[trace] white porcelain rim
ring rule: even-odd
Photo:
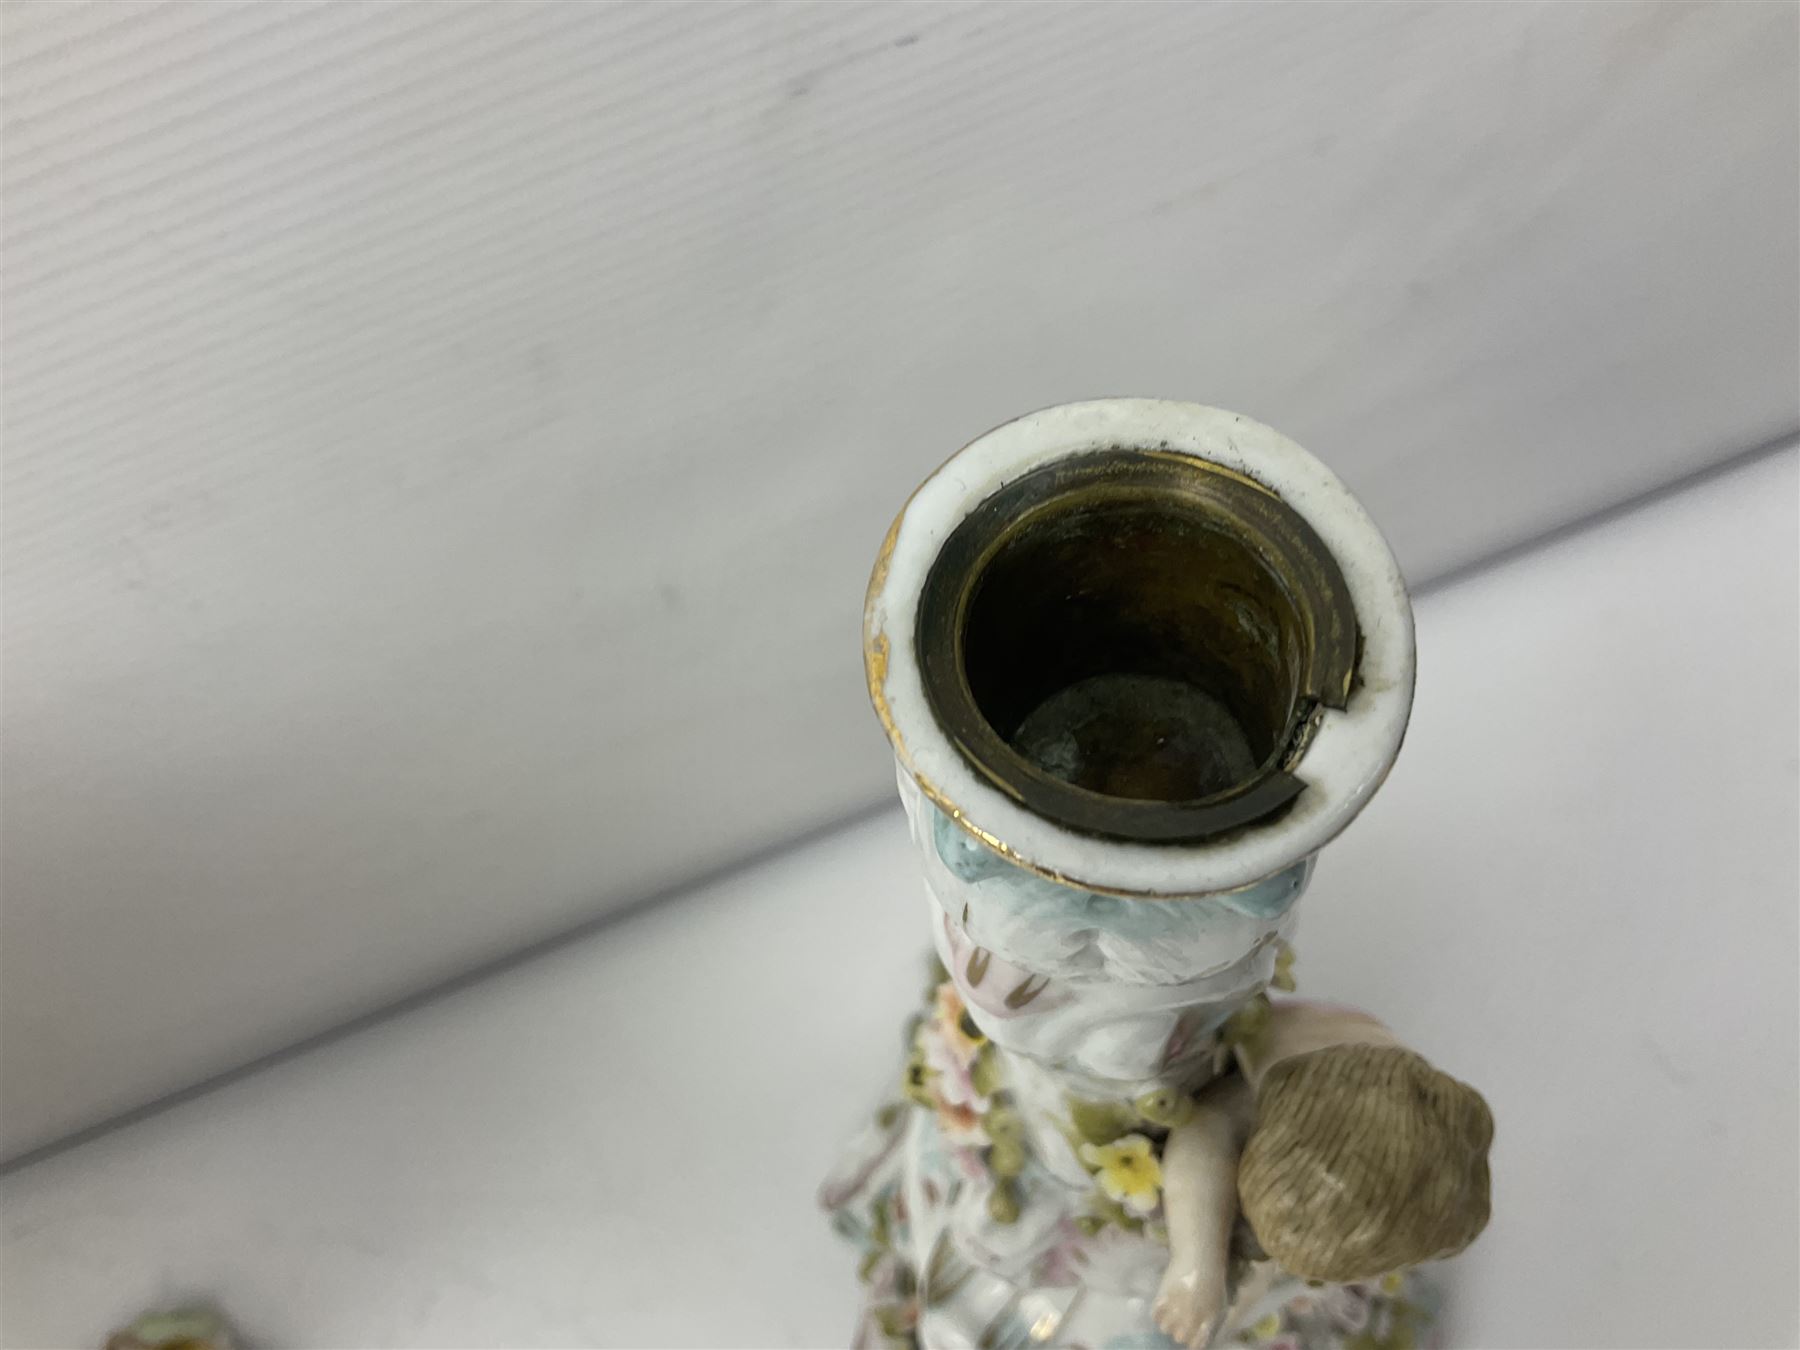
[[[961,827],[1020,866],[1054,880],[1111,895],[1168,899],[1216,893],[1254,884],[1322,848],[1347,826],[1381,785],[1398,753],[1410,714],[1415,666],[1412,613],[1399,567],[1378,527],[1339,479],[1308,451],[1266,425],[1226,410],[1174,401],[1117,397],[1050,407],[1004,424],[971,442],[921,484],[894,523],[871,583],[865,615],[865,644],[870,690],[903,770]],[[938,726],[925,694],[914,640],[920,597],[930,566],[955,527],[980,503],[1014,479],[1050,461],[1111,448],[1155,449],[1190,455],[1249,476],[1273,491],[1311,525],[1343,571],[1363,641],[1357,679],[1344,710],[1326,709],[1298,769],[1308,787],[1285,816],[1208,843],[1150,844],[1096,838],[1032,813],[979,777]]]

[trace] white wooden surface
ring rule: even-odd
[[[1301,989],[1375,1008],[1431,1056],[1484,1088],[1498,1117],[1493,1226],[1454,1270],[1456,1347],[1792,1347],[1800,1333],[1797,1224],[1796,837],[1800,613],[1794,514],[1800,459],[1792,450],[1431,596],[1419,607],[1422,671],[1414,730],[1386,791],[1323,861],[1300,933]],[[897,810],[720,884],[641,913],[468,989],[0,1179],[0,1342],[9,1347],[85,1347],[147,1302],[201,1293],[223,1299],[258,1345],[277,1347],[841,1345],[852,1322],[854,1260],[810,1206],[834,1146],[897,1071],[901,1017],[920,993],[924,943],[916,864]]]
[[[1417,580],[1795,425],[1796,10],[1790,5],[1202,6],[135,3],[131,0],[5,6],[5,903],[0,915],[0,1156],[37,1144],[885,795],[886,769],[857,675],[857,612],[870,555],[905,491],[962,440],[1031,406],[1117,391],[1197,398],[1258,415],[1325,455],[1367,500]]]

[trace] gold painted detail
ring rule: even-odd
[[[1051,981],[1048,976],[1034,975],[1027,978],[1011,990],[1004,999],[1004,1005],[1009,1009],[1016,1010],[1021,1009],[1028,1005],[1041,994]]]
[[[945,1231],[940,1235],[928,1261],[922,1294],[926,1306],[937,1306],[952,1298],[975,1272],[975,1267],[956,1254]]]
[[[991,963],[991,953],[980,947],[975,947],[967,959],[965,974],[971,987],[979,986],[985,977]]]

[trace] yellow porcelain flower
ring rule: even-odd
[[[1282,1321],[1279,1313],[1270,1313],[1251,1326],[1250,1331],[1253,1338],[1260,1342],[1272,1341],[1281,1329]]]
[[[1079,1152],[1080,1158],[1095,1174],[1103,1193],[1140,1218],[1154,1211],[1160,1199],[1161,1169],[1150,1140],[1141,1134],[1130,1133],[1107,1145],[1083,1144]]]

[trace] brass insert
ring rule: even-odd
[[[917,637],[925,688],[935,716],[967,761],[988,780],[1040,816],[1085,833],[1142,842],[1194,843],[1285,812],[1305,786],[1295,773],[1317,706],[1343,707],[1354,675],[1360,638],[1348,589],[1336,562],[1307,522],[1266,487],[1229,470],[1164,450],[1113,449],[1062,460],[1028,473],[987,498],[952,533],[932,565],[921,597]]]

